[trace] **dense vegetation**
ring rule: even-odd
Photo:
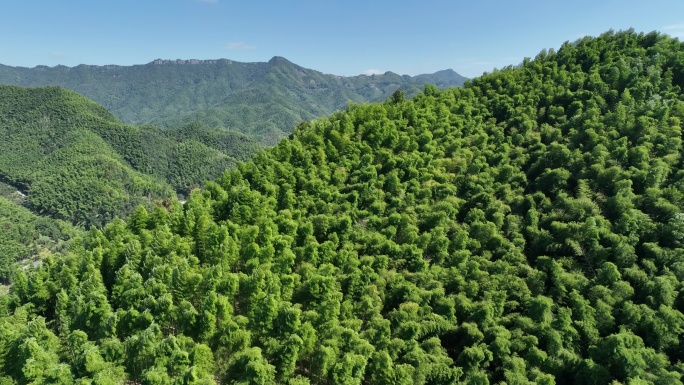
[[[137,172],[101,137],[92,128],[102,126],[107,133],[109,127],[118,128],[115,118],[101,107],[74,93],[55,88],[31,89],[9,86],[0,86],[0,135],[3,139],[0,143],[0,176],[7,182],[26,194],[28,204],[38,212],[77,223],[102,224],[128,209],[144,202],[147,195],[164,196],[165,192],[161,180],[155,180]]]
[[[124,379],[146,384],[489,384],[682,384],[684,349],[684,261],[684,178],[681,122],[684,114],[684,45],[666,36],[628,31],[586,38],[467,83],[465,87],[441,91],[429,86],[411,102],[398,93],[382,104],[354,105],[330,117],[299,126],[290,138],[194,192],[184,206],[173,200],[148,210],[139,207],[127,221],[115,220],[101,230],[93,228],[68,255],[46,257],[38,270],[17,271],[10,295],[0,298],[0,369],[5,383],[115,383]]]
[[[198,124],[173,130],[165,130],[151,126],[137,127],[123,124],[101,106],[73,92],[53,87],[32,89],[13,86],[0,86],[0,162],[0,180],[5,181],[27,195],[27,205],[37,212],[76,223],[102,225],[117,216],[128,215],[138,204],[149,203],[151,199],[170,197],[175,190],[184,193],[208,179],[216,178],[228,167],[236,163],[235,157],[245,161],[259,146],[240,134],[214,130]]]
[[[63,251],[69,240],[79,235],[79,231],[66,222],[39,216],[27,209],[0,195],[0,284],[6,283],[13,269],[15,261],[22,261],[26,265],[39,260],[40,255]]]
[[[413,77],[401,76],[388,72],[382,75],[345,77],[324,74],[298,66],[281,57],[275,57],[266,63],[242,63],[229,60],[179,60],[175,61],[157,60],[146,65],[126,66],[100,66],[82,65],[71,68],[65,66],[26,68],[0,65],[0,83],[27,86],[59,86],[73,90],[101,104],[127,124],[152,124],[168,127],[176,127],[199,121],[214,127],[224,127],[236,132],[245,133],[267,145],[272,145],[291,132],[294,127],[301,122],[327,115],[346,106],[347,101],[359,103],[385,98],[400,87],[411,94],[424,84],[435,84],[441,87],[461,85],[465,79],[451,70]]]

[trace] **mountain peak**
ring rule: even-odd
[[[268,62],[268,64],[275,65],[283,65],[294,64],[285,58],[280,56],[273,56]]]

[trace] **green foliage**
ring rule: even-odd
[[[239,133],[247,134],[251,138],[270,146],[289,134],[297,124],[326,115],[345,107],[349,100],[358,103],[383,100],[401,87],[410,97],[418,93],[423,84],[436,84],[443,88],[462,85],[466,79],[450,70],[412,77],[399,75],[388,72],[382,75],[343,77],[326,74],[300,67],[280,57],[275,57],[266,63],[242,63],[229,60],[186,60],[174,61],[156,60],[146,65],[124,66],[97,66],[81,65],[71,68],[62,66],[29,68],[0,66],[0,83],[27,86],[58,86],[73,90],[103,105],[123,121],[132,124],[153,124],[173,128],[184,126],[198,121],[213,127],[226,127],[218,134],[223,144],[232,142],[235,149],[225,151],[196,138],[197,133],[192,133],[191,138],[240,160],[252,155],[253,142]],[[212,140],[217,134],[198,134]]]
[[[0,298],[0,375],[19,383],[85,381],[106,370],[138,383],[331,384],[598,384],[621,383],[681,384],[684,344],[682,218],[684,210],[681,125],[684,114],[684,45],[664,35],[624,31],[564,44],[558,52],[542,52],[537,58],[487,75],[445,92],[431,85],[411,101],[397,96],[381,104],[351,105],[345,111],[297,127],[291,138],[243,163],[200,190],[193,190],[184,206],[174,201],[164,207],[136,209],[128,221],[114,220],[101,230],[92,229],[68,255],[47,257],[39,268],[17,271],[10,294]]]
[[[236,163],[232,153],[244,160],[258,147],[243,136],[215,130],[197,124],[180,129],[167,131],[153,127],[135,127],[122,124],[102,107],[72,92],[52,87],[32,89],[0,85],[0,134],[4,139],[0,145],[0,180],[6,181],[27,195],[26,204],[39,213],[85,225],[102,225],[117,216],[125,216],[138,204],[148,204],[152,199],[170,197],[173,190],[185,193],[207,180],[220,176],[223,171]]]
[[[65,222],[33,214],[31,211],[0,196],[0,283],[7,282],[14,268],[15,261],[21,261],[26,266],[31,264],[47,253],[64,251],[67,247],[68,240],[79,235],[80,231]]]

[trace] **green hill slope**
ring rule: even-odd
[[[65,222],[45,217],[38,216],[27,209],[0,195],[0,247],[0,284],[7,282],[14,268],[14,261],[24,261],[25,266],[37,260],[43,254],[63,251],[69,240],[81,234],[78,230]]]
[[[54,87],[31,89],[12,86],[0,86],[0,137],[4,138],[0,143],[0,178],[28,195],[27,204],[38,212],[77,223],[102,225],[116,216],[128,213],[136,206],[153,198],[171,197],[173,190],[184,192],[208,179],[215,178],[236,161],[231,155],[235,155],[245,160],[258,146],[242,135],[213,130],[200,126],[193,127],[197,132],[189,135],[186,128],[168,131],[153,127],[137,127],[123,124],[103,107],[73,92]]]
[[[187,203],[137,210],[126,222],[115,220],[101,231],[93,229],[69,257],[47,259],[39,269],[17,275],[10,295],[0,298],[0,371],[9,382],[94,382],[264,384],[607,384],[611,383],[682,384],[684,349],[684,263],[684,181],[681,122],[684,115],[684,45],[666,36],[628,31],[586,38],[469,82],[464,87],[441,91],[432,85],[413,100],[402,100],[400,93],[383,104],[355,105],[328,118],[300,125],[289,138],[191,194]]]
[[[173,127],[199,121],[215,127],[225,127],[233,131],[246,133],[265,144],[272,145],[291,132],[292,127],[301,122],[329,114],[346,106],[348,100],[359,103],[386,98],[401,86],[416,85],[421,88],[425,82],[445,87],[461,85],[466,79],[450,70],[414,77],[396,75],[389,72],[383,75],[344,77],[324,74],[298,66],[281,57],[275,57],[266,63],[242,63],[229,60],[157,60],[145,65],[127,66],[96,66],[82,65],[71,68],[62,66],[29,68],[0,66],[0,83],[27,86],[41,86],[54,85],[74,90],[103,105],[126,123],[139,124],[152,124]]]
[[[147,195],[161,196],[168,195],[161,180],[155,180],[135,171],[124,158],[90,128],[96,127],[104,129],[117,126],[117,120],[103,108],[74,93],[57,88],[33,89],[4,86],[0,88],[0,136],[5,138],[0,144],[0,177],[28,195],[27,202],[39,212],[78,223],[102,224],[114,217],[143,202]]]

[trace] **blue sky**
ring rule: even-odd
[[[684,39],[684,0],[579,0],[571,1],[543,0],[399,1],[317,0],[242,1],[222,0],[0,0],[0,63],[17,66],[99,64],[144,64],[156,59],[207,59],[226,58],[245,62],[266,61],[277,54],[308,68],[339,75],[350,75],[388,71],[412,75],[450,68],[468,77],[478,76],[485,71],[521,62],[524,57],[534,57],[542,48],[557,48],[565,41],[573,41],[584,35],[597,35],[610,29],[618,30],[632,27],[637,31],[649,32],[656,30]]]

